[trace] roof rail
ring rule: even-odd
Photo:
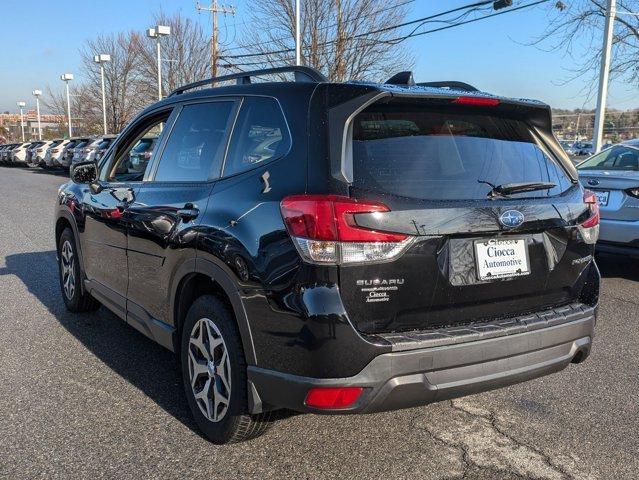
[[[475,87],[466,83],[457,81],[439,81],[435,82],[428,82],[418,83],[415,85],[421,86],[437,88],[445,88],[458,90],[469,91],[477,91],[479,90]]]
[[[319,83],[328,81],[326,77],[320,72],[313,68],[302,66],[285,66],[280,67],[250,71],[236,73],[207,79],[191,83],[180,87],[171,92],[169,96],[179,95],[188,90],[207,85],[212,85],[216,83],[231,80],[235,80],[238,85],[251,83],[251,77],[258,77],[263,75],[294,72],[295,82],[314,82]]]

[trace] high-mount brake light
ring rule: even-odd
[[[382,214],[391,210],[381,202],[363,201],[336,195],[295,195],[284,198],[281,203],[281,211],[286,227],[303,259],[311,263],[328,264],[342,264],[365,263],[390,260],[397,257],[411,244],[414,237],[405,234],[373,230],[356,225],[355,214]]]
[[[599,205],[596,194],[589,190],[585,190],[583,199],[585,204],[589,205],[589,218],[580,224],[578,228],[585,243],[590,244],[594,244],[598,241],[599,234],[600,214]]]
[[[500,100],[498,99],[485,97],[473,96],[461,96],[455,99],[454,99],[452,103],[460,105],[475,106],[496,106],[500,104]]]

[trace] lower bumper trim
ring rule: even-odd
[[[356,376],[341,378],[310,378],[272,371],[253,366],[248,367],[249,388],[258,398],[250,403],[260,409],[285,408],[306,412],[327,413],[368,413],[416,406],[502,387],[562,370],[574,360],[581,362],[589,355],[594,330],[596,309],[593,308],[580,319],[535,331],[459,344],[382,354],[375,358]],[[310,408],[304,404],[304,399],[310,387],[357,386],[364,387],[365,391],[357,402],[347,409],[327,411]]]

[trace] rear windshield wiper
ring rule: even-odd
[[[510,194],[543,190],[548,190],[556,187],[556,184],[551,182],[534,182],[512,183],[508,183],[500,185],[496,185],[484,180],[476,180],[480,183],[489,185],[491,189],[487,195],[489,198],[493,198],[497,196],[506,196]]]

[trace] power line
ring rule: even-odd
[[[491,14],[479,17],[454,24],[441,27],[438,28],[412,34],[385,41],[379,41],[386,43],[399,43],[407,39],[452,28],[490,18],[535,6],[549,1],[551,0],[538,0],[538,1],[530,3]]]
[[[416,28],[410,34],[387,40],[376,40],[376,43],[397,44],[411,38],[436,32],[486,19],[538,5],[551,0],[538,0],[538,1],[505,10],[491,14],[429,30],[422,32],[415,32]],[[361,38],[372,34],[404,27],[412,24],[421,23],[418,28],[436,18],[465,9],[472,9],[492,3],[492,0],[477,2],[436,14],[401,24],[387,27],[369,32],[365,32],[348,38],[351,39]],[[231,55],[225,55],[221,58],[228,59],[246,58],[294,52],[293,48],[251,54]],[[323,46],[335,43],[335,41],[323,42],[317,46]],[[363,46],[372,46],[372,44],[368,45],[360,45],[348,47],[345,49],[359,48]],[[462,16],[456,18],[464,17]]]
[[[227,51],[231,51],[241,49],[247,49],[251,47],[269,44],[288,39],[291,37],[289,36],[282,36],[263,42],[258,42],[251,44],[233,47],[226,50]],[[383,8],[379,10],[363,15],[359,16],[360,19],[367,18],[392,9],[398,8],[405,5],[415,2],[417,0],[406,0],[398,4]],[[336,27],[338,24],[332,24],[327,26],[319,28],[319,31],[325,30]]]
[[[468,9],[492,3],[492,0],[485,0],[480,2],[476,2],[432,15],[411,21],[377,30],[372,31],[359,34],[349,38],[358,38],[380,32],[404,27],[405,26],[426,21],[465,9]],[[266,52],[251,54],[226,55],[223,57],[227,59],[234,58],[245,58],[266,55],[283,53],[294,52],[293,48],[289,49],[284,49]],[[330,41],[321,43],[317,46],[323,46],[328,44],[335,43],[335,41]],[[257,43],[253,45],[261,45],[264,43]]]

